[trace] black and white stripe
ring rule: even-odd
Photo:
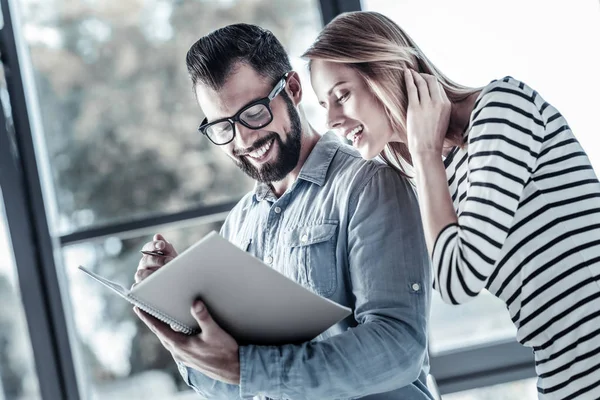
[[[505,301],[516,327],[519,342],[534,349],[540,399],[600,399],[600,287],[600,185],[587,156],[573,135],[564,117],[536,92],[521,82],[508,77],[487,85],[478,97],[465,138],[467,145],[450,153],[445,160],[449,188],[459,222],[445,227],[437,238],[432,257],[435,270],[435,287],[447,302],[455,304],[468,301],[485,288]]]

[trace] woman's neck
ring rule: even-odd
[[[476,100],[479,95],[480,91],[477,91],[461,101],[452,104],[451,114],[444,147],[463,146],[463,135],[468,126],[470,119]]]

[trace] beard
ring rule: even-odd
[[[283,91],[282,96],[286,103],[291,124],[291,129],[286,134],[286,141],[284,142],[278,134],[274,132],[270,132],[267,136],[260,139],[253,144],[252,150],[259,148],[268,143],[274,141],[271,147],[276,143],[279,150],[278,156],[274,161],[262,164],[259,168],[255,166],[248,160],[247,156],[236,156],[236,164],[242,171],[253,179],[260,182],[265,183],[275,182],[283,180],[297,165],[300,157],[302,126],[299,114],[290,98]]]

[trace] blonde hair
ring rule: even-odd
[[[321,32],[315,41],[302,56],[309,59],[309,68],[313,59],[345,64],[356,69],[371,91],[382,104],[393,129],[398,132],[406,132],[406,121],[408,102],[404,80],[404,70],[408,68],[435,76],[445,90],[449,100],[453,103],[460,102],[479,90],[457,84],[444,75],[423,53],[412,39],[394,21],[377,12],[361,11],[341,14],[329,23]],[[389,142],[380,155],[390,165],[402,175],[408,177],[407,170],[413,164],[406,144],[397,142]],[[449,137],[448,139],[458,144],[462,143],[462,137]]]

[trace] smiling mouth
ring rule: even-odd
[[[363,125],[360,125],[358,126],[346,134],[346,139],[354,143],[357,138],[359,137],[362,132],[364,128]]]
[[[244,155],[250,158],[258,161],[262,160],[269,151],[274,143],[275,139],[272,139],[260,147]]]

